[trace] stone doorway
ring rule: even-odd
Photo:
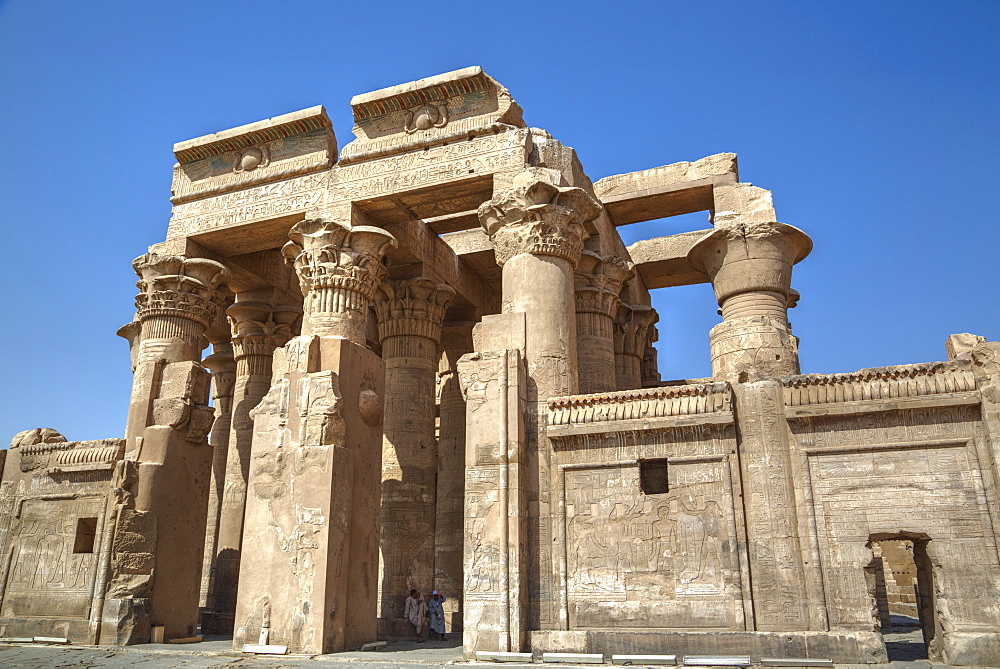
[[[934,604],[932,567],[927,552],[929,538],[924,535],[904,533],[895,535],[872,535],[869,545],[873,554],[873,560],[866,569],[871,591],[874,599],[873,616],[884,639],[889,661],[911,661],[931,658],[935,655],[936,612]]]

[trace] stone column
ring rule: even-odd
[[[633,274],[625,262],[616,257],[606,256],[590,251],[583,251],[580,262],[574,275],[575,283],[577,338],[578,348],[579,392],[583,394],[597,393],[616,390],[616,368],[614,334],[614,317],[622,283]]]
[[[209,373],[199,362],[207,328],[215,321],[226,294],[228,271],[219,262],[147,253],[132,264],[140,277],[136,302],[140,330],[134,380],[126,429],[126,459],[139,462],[136,480],[131,484],[135,509],[119,514],[119,533],[132,532],[147,559],[130,566],[129,587],[112,587],[105,602],[101,631],[101,643],[138,643],[148,639],[150,622],[164,626],[165,640],[194,635],[198,619],[199,577],[203,556],[212,453],[206,438],[214,422],[214,411],[209,405]]]
[[[234,649],[248,642],[286,645],[290,652],[312,654],[338,652],[376,640],[380,473],[384,368],[381,358],[364,346],[369,303],[387,270],[381,262],[385,249],[396,241],[383,229],[307,219],[293,226],[282,254],[295,267],[304,299],[303,334],[274,352],[271,389],[250,415],[254,422],[242,546],[254,547],[241,555],[234,638]]]
[[[792,266],[807,256],[811,249],[811,241],[805,233],[792,226],[776,222],[742,222],[738,215],[716,217],[716,229],[698,241],[687,255],[693,266],[709,275],[724,320],[709,332],[714,378],[743,382],[799,374],[797,342],[791,331],[786,312],[793,292],[790,287]]]
[[[382,568],[379,600],[380,636],[410,636],[411,629],[397,624],[402,616],[407,595],[413,587],[428,596],[434,581],[434,539],[436,487],[435,397],[438,350],[445,310],[456,294],[452,288],[423,277],[411,279],[384,281],[376,294],[375,303],[385,371],[385,400],[384,437],[382,451],[380,556]]]
[[[212,374],[212,395],[216,418],[208,439],[213,451],[213,457],[206,526],[205,548],[201,578],[200,609],[210,605],[216,575],[214,558],[217,544],[220,514],[224,488],[229,439],[232,425],[232,413],[234,386],[236,378],[236,365],[232,351],[232,345],[227,334],[225,341],[212,342],[213,353],[205,358],[202,363]],[[204,631],[205,622],[203,611],[202,626]]]
[[[214,574],[208,606],[210,610],[203,615],[203,632],[213,634],[230,634],[233,629],[238,583],[241,545],[253,427],[250,411],[259,404],[270,388],[273,349],[287,343],[293,335],[292,327],[302,311],[298,307],[276,306],[254,301],[238,301],[227,310],[234,352],[235,389],[231,391],[235,398],[232,411],[232,430],[222,448],[226,451],[222,476],[224,481],[219,498],[218,526],[212,559],[212,570]]]
[[[716,216],[716,229],[697,242],[687,256],[692,265],[710,275],[724,321],[710,332],[714,378],[733,382],[739,420],[738,450],[746,512],[748,549],[756,630],[787,631],[810,629],[810,619],[804,602],[816,597],[809,591],[816,586],[806,582],[793,483],[791,457],[780,377],[799,373],[796,341],[787,321],[792,265],[807,256],[812,242],[801,230],[781,223],[749,219],[734,214]]]
[[[527,369],[526,405],[528,413],[523,443],[507,429],[498,442],[470,432],[467,465],[467,536],[478,533],[479,546],[467,549],[464,634],[466,655],[478,650],[517,650],[525,647],[527,626],[545,629],[557,625],[558,597],[551,544],[551,448],[544,436],[547,398],[578,392],[576,317],[573,275],[588,233],[584,226],[601,212],[601,205],[583,189],[560,186],[561,174],[545,168],[529,168],[515,177],[511,188],[500,192],[478,209],[479,218],[494,247],[497,261],[502,267],[503,314],[482,321],[480,371],[474,371],[475,363],[466,367],[469,377],[504,372],[495,400],[506,402],[513,383],[508,362],[522,358],[509,355],[512,348],[521,350]],[[484,569],[497,571],[498,597],[484,590]],[[492,496],[490,486],[496,491],[497,507],[486,506],[483,495]],[[538,568],[528,571],[527,556],[537,556]],[[496,364],[485,362],[489,351],[499,354]],[[479,514],[487,512],[501,517],[499,524]],[[497,549],[502,555],[499,565],[488,554]],[[470,426],[474,411],[470,402]]]
[[[629,305],[619,302],[618,317],[614,324],[615,344],[615,365],[617,390],[631,390],[643,387],[642,361],[646,355],[648,343],[647,332],[658,320],[658,315],[651,307],[643,305]]]
[[[466,457],[466,405],[458,378],[458,361],[464,355],[473,351],[472,329],[475,324],[471,322],[444,323],[440,348],[441,353],[438,371],[438,388],[439,406],[437,464],[437,512],[435,524],[435,570],[434,587],[445,595],[446,632],[462,630],[464,524],[464,484]]]

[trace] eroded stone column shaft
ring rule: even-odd
[[[501,516],[516,518],[493,527],[503,536],[490,537],[488,543],[500,545],[505,554],[502,592],[498,602],[480,598],[466,590],[465,617],[465,650],[467,655],[478,649],[518,650],[526,646],[526,628],[535,625],[545,628],[557,623],[559,594],[556,590],[551,545],[551,525],[547,522],[553,505],[551,475],[551,448],[544,436],[547,397],[577,393],[578,389],[576,313],[573,276],[588,233],[584,226],[601,212],[601,205],[583,189],[560,186],[561,175],[552,169],[530,168],[515,177],[511,189],[499,192],[479,208],[480,223],[491,239],[502,273],[503,315],[523,314],[523,333],[507,333],[507,349],[520,348],[524,352],[528,378],[526,396],[528,416],[523,443],[498,444],[501,465],[495,481]],[[466,572],[484,558],[473,551],[467,553]],[[539,556],[537,569],[528,569],[525,554]],[[493,343],[504,340],[500,331],[487,336]],[[476,470],[476,476],[490,475],[490,469]],[[484,620],[497,622],[484,626]]]
[[[303,333],[274,352],[272,383],[267,395],[250,413],[253,425],[242,547],[254,547],[241,553],[233,648],[262,641],[288,646],[290,652],[315,654],[342,651],[376,640],[380,465],[385,371],[381,359],[364,344],[369,301],[386,271],[381,259],[386,248],[395,242],[391,235],[377,228],[341,225],[333,221],[307,220],[294,225],[282,253],[295,268],[304,297]],[[253,371],[248,357],[246,372]]]
[[[209,606],[211,612],[203,617],[203,631],[207,633],[227,634],[232,632],[237,598],[240,557],[253,426],[250,411],[260,403],[270,387],[273,349],[285,344],[293,335],[293,326],[302,311],[296,307],[273,307],[265,302],[239,301],[227,309],[235,360],[235,387],[233,395],[232,430],[224,447],[227,451],[223,490],[220,499],[218,528],[214,550],[212,569],[215,574]]]
[[[655,342],[659,340],[659,335],[658,330],[655,325],[651,325],[647,330],[646,335],[646,344],[641,364],[641,381],[642,387],[654,387],[659,385],[661,381],[661,377],[658,364],[658,352],[654,345]]]
[[[192,636],[198,621],[199,578],[204,550],[207,505],[213,453],[206,440],[214,422],[214,411],[209,405],[210,373],[199,363],[205,332],[215,321],[228,292],[224,287],[229,275],[225,267],[215,261],[147,253],[132,264],[140,278],[136,303],[140,334],[126,435],[127,457],[139,462],[134,488],[134,515],[133,524],[142,524],[155,539],[154,559],[144,562],[139,571],[150,574],[148,587],[138,577],[126,596],[108,598],[104,608],[102,638],[127,624],[133,631],[128,639],[116,638],[117,642],[139,642],[147,638],[148,628],[132,624],[137,616],[164,624],[165,639]]]
[[[445,594],[446,630],[450,632],[462,629],[464,522],[464,487],[466,456],[466,406],[458,376],[458,361],[464,354],[473,352],[472,330],[474,323],[468,322],[445,323],[442,332],[438,378],[439,408],[437,462],[437,513],[435,523],[435,567],[434,588]]]
[[[234,386],[236,379],[236,364],[233,356],[231,342],[212,343],[213,353],[205,358],[202,364],[212,373],[212,394],[215,411],[215,420],[209,438],[213,453],[211,481],[209,490],[208,511],[206,522],[205,556],[203,560],[199,608],[210,606],[215,579],[215,557],[222,500],[224,489],[229,440],[232,427],[232,413]]]
[[[455,295],[455,290],[422,277],[411,279],[387,281],[380,286],[375,303],[385,371],[385,415],[383,427],[381,502],[380,518],[381,526],[380,552],[381,558],[379,613],[385,624],[392,624],[402,616],[406,596],[413,587],[428,595],[434,583],[434,547],[436,504],[436,468],[435,401],[438,347],[445,310]]]

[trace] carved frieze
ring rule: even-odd
[[[319,173],[288,177],[265,185],[244,184],[234,192],[225,192],[213,195],[208,193],[200,199],[175,204],[167,235],[168,240],[176,239],[249,223],[300,213],[313,211],[323,203],[330,180],[330,170]]]
[[[355,122],[354,131],[356,139],[344,147],[340,162],[344,165],[412,150],[421,147],[464,140],[513,127],[524,127],[520,108],[507,91],[478,67],[471,67],[357,96],[351,102]]]
[[[586,424],[692,415],[732,411],[731,391],[728,383],[716,383],[670,386],[605,393],[549,398],[548,403],[548,426],[576,426]]]
[[[330,120],[322,107],[318,106],[183,142],[173,146],[178,163],[174,170],[172,203],[180,205],[208,197],[328,169],[336,159],[337,146]]]
[[[972,370],[966,362],[931,363],[864,369],[853,373],[800,375],[782,379],[785,405],[791,407],[844,402],[873,401],[954,393],[972,392],[976,390],[976,380]]]

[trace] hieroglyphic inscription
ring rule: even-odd
[[[86,618],[89,614],[98,554],[91,544],[86,552],[77,552],[78,518],[91,518],[96,521],[103,507],[103,500],[29,500],[24,502],[12,543],[13,560],[11,565],[4,598],[2,615],[6,617],[45,617]]]
[[[335,171],[335,181],[332,187],[333,194],[340,200],[359,200],[409,190],[447,181],[512,169],[521,169],[525,164],[527,130],[517,130],[495,135],[488,135],[395,156],[339,167]]]
[[[203,233],[213,230],[305,211],[322,204],[329,178],[329,172],[322,172],[246,189],[175,206],[167,235],[168,239]]]
[[[976,594],[937,608],[947,624],[984,622],[1000,597],[997,585],[999,569],[996,550],[986,542],[989,535],[987,502],[967,445],[947,445],[908,448],[903,443],[898,451],[886,449],[830,452],[814,451],[809,458],[816,522],[828,590],[827,597],[832,623],[862,629],[871,626],[871,599],[862,570],[873,557],[867,545],[872,536],[886,536],[906,532],[913,537],[929,537],[928,548],[939,567],[934,574],[937,596],[950,600],[951,593],[964,591]]]
[[[565,470],[565,486],[567,526],[566,549],[570,628],[698,627],[725,628],[739,625],[739,591],[733,527],[724,509],[732,504],[725,483],[727,471],[722,461],[675,464],[669,468],[670,492],[646,496],[640,489],[638,463]]]
[[[736,437],[734,424],[703,423],[680,426],[675,428],[628,431],[596,432],[552,439],[560,463],[579,464],[583,463],[617,461],[641,458],[699,456],[714,455],[727,452],[730,441]]]
[[[803,629],[806,624],[801,595],[804,587],[804,577],[796,525],[788,446],[784,434],[785,428],[780,386],[777,382],[763,381],[752,384],[740,384],[736,390],[742,429],[741,460],[746,508],[749,551],[757,626],[761,630],[788,630]]]
[[[907,410],[868,412],[828,416],[804,417],[789,421],[798,446],[808,448],[845,447],[955,439],[966,438],[971,439],[975,436],[976,424],[980,416],[979,407],[974,405],[957,406],[929,407]]]

